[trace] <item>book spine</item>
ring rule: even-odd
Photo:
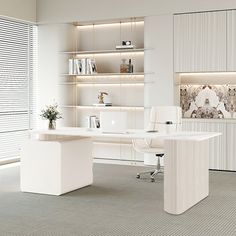
[[[81,60],[81,74],[86,74],[86,59],[84,58],[82,59]]]
[[[96,74],[97,73],[97,69],[95,59],[91,59],[91,72],[92,74]]]
[[[96,117],[94,116],[95,117],[91,117],[92,123],[92,128],[96,128],[97,127],[96,122]]]
[[[69,71],[68,69],[69,72],[69,76],[70,75],[74,74],[74,59],[70,58],[72,59],[69,59],[68,64],[69,62],[68,67]]]
[[[77,64],[76,66],[77,62],[77,59],[73,59],[73,74],[77,74]]]
[[[90,66],[91,62],[91,60],[92,59],[88,58],[86,60],[86,74],[91,74]]]
[[[74,74],[80,74],[81,72],[81,64],[79,59],[74,59]]]
[[[89,73],[89,74],[93,74],[92,63],[92,59],[89,59],[88,63]]]

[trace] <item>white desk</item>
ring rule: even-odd
[[[92,139],[87,139],[89,138],[96,137],[138,139],[152,139],[159,138],[164,139],[165,146],[164,171],[164,210],[169,213],[174,214],[181,214],[209,195],[209,173],[208,169],[209,155],[209,139],[213,138],[220,135],[220,133],[206,132],[180,132],[167,134],[165,133],[148,133],[141,130],[131,130],[124,134],[104,134],[97,130],[95,131],[91,131],[84,128],[61,128],[56,130],[37,130],[30,133],[31,136],[38,136],[39,139],[48,141],[53,140],[63,140],[64,137],[77,137],[79,142],[85,138],[92,143]],[[23,173],[25,177],[31,178],[31,176],[27,176],[27,170],[25,169],[23,164],[22,167]],[[81,153],[77,150],[78,159],[81,158],[85,150],[83,149]],[[25,186],[23,191],[27,191],[27,186],[23,182],[20,183]],[[91,155],[91,150],[87,150],[87,154]],[[89,180],[87,185],[91,184],[91,180]],[[24,164],[24,156],[21,157]],[[32,154],[32,160],[34,157]]]

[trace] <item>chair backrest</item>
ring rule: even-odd
[[[147,130],[150,131],[154,130],[152,131],[167,132],[165,131],[174,132],[178,131],[181,129],[182,119],[182,112],[180,107],[176,106],[156,106],[151,108],[150,117],[148,126]]]
[[[182,118],[182,112],[180,107],[176,106],[156,106],[151,108],[150,117],[148,126],[147,131],[169,132],[176,132],[180,130],[181,130]],[[164,148],[164,140],[162,139],[152,139],[150,140],[146,140],[146,141],[150,148]],[[170,123],[172,124],[167,124]]]

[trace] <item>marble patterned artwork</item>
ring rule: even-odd
[[[236,118],[236,85],[180,85],[180,106],[182,107],[183,117],[190,118]]]

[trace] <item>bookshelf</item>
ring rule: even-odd
[[[144,121],[144,110],[149,108],[144,108],[144,91],[145,83],[152,83],[152,81],[148,81],[144,79],[146,75],[152,72],[145,73],[144,68],[144,53],[149,49],[144,48],[144,22],[142,18],[136,19],[131,18],[115,22],[91,23],[86,25],[74,23],[75,32],[74,35],[75,46],[74,50],[61,52],[67,64],[69,59],[90,58],[96,62],[97,73],[93,74],[69,74],[68,66],[62,71],[59,85],[67,88],[70,92],[71,99],[65,99],[65,103],[60,106],[64,113],[68,112],[74,115],[74,123],[68,126],[83,127],[87,127],[86,116],[95,115],[99,117],[99,112],[104,110],[111,111],[126,111],[128,115],[128,129],[143,129]],[[118,160],[127,161],[131,164],[135,164],[143,160],[143,154],[134,153],[131,140],[103,140],[95,139],[94,146],[93,155],[95,159],[108,160]],[[104,91],[108,93],[112,103],[112,106],[101,107],[92,105],[97,102],[97,97],[100,91]],[[120,73],[120,66],[122,59],[131,60],[134,69],[132,73]],[[121,44],[122,40],[130,40],[136,47],[133,49],[116,49],[116,46]]]

